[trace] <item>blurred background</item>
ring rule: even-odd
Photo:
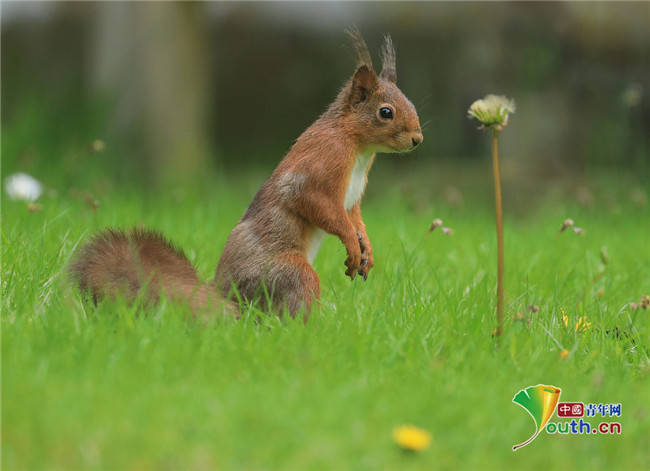
[[[456,182],[459,188],[474,169],[483,176],[489,169],[489,140],[465,114],[472,101],[490,92],[514,98],[519,106],[501,140],[504,179],[511,190],[532,193],[553,191],[548,182],[571,181],[570,192],[587,203],[598,190],[588,186],[590,175],[605,174],[629,180],[638,204],[646,204],[650,132],[649,3],[403,3],[234,3],[2,2],[2,172],[26,171],[41,179],[53,174],[79,186],[114,185],[127,180],[154,187],[171,182],[180,185],[197,178],[257,171],[263,176],[279,162],[297,136],[326,108],[354,67],[354,58],[343,29],[356,24],[367,40],[379,69],[378,49],[384,33],[391,33],[398,53],[398,85],[415,104],[425,127],[423,146],[406,158],[385,156],[376,167],[386,174],[426,175],[433,181]],[[456,186],[432,185],[439,196],[452,200],[463,197]]]

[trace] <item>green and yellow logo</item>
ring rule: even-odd
[[[513,451],[531,443],[543,429],[552,416],[558,403],[560,397],[561,389],[554,386],[539,384],[535,386],[531,386],[521,390],[514,396],[512,402],[522,407],[533,419],[535,423],[536,429],[534,433],[529,439],[522,443],[512,446]]]

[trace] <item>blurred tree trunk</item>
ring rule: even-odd
[[[90,72],[93,85],[115,99],[111,112],[113,131],[137,147],[139,142],[145,160],[144,167],[154,183],[181,182],[206,171],[209,165],[209,141],[207,137],[208,74],[203,4],[186,2],[106,2],[97,5]]]

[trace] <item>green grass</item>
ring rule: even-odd
[[[372,175],[364,215],[375,250],[376,266],[365,283],[344,277],[344,249],[337,240],[328,237],[314,265],[322,282],[322,307],[305,326],[301,321],[265,317],[258,323],[254,311],[239,321],[218,318],[206,325],[188,319],[184,308],[165,302],[143,314],[119,302],[85,305],[64,272],[75,248],[93,232],[107,225],[125,227],[140,223],[161,230],[185,249],[204,278],[211,277],[228,233],[240,217],[260,181],[259,173],[178,191],[144,192],[112,186],[98,191],[98,212],[60,186],[56,195],[43,197],[43,212],[29,213],[23,204],[2,199],[2,462],[4,469],[545,469],[645,469],[649,468],[650,310],[631,310],[627,304],[650,292],[648,208],[631,205],[616,178],[605,178],[592,206],[582,207],[566,197],[544,197],[531,204],[504,181],[506,269],[506,334],[498,343],[490,334],[494,328],[496,245],[488,164],[483,188],[465,193],[463,207],[446,204],[426,176],[417,184],[413,167],[395,181],[380,168]],[[540,383],[559,386],[564,400],[623,403],[622,436],[541,435],[527,447],[513,453],[510,446],[528,439],[535,428],[528,414],[510,401],[521,388]],[[392,442],[391,430],[399,424],[415,424],[434,435],[430,449],[414,455],[402,451]],[[564,217],[573,217],[587,235],[556,234]],[[435,216],[456,230],[454,236],[425,232]],[[592,323],[590,331],[579,333],[571,325],[583,315]],[[606,246],[610,261],[603,265],[599,251]],[[563,312],[571,321],[568,329],[562,321]],[[536,314],[527,309],[531,304],[540,306]],[[617,328],[621,337],[605,333]]]

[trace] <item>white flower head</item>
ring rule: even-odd
[[[440,218],[435,218],[432,222],[431,227],[430,225],[429,232],[430,232],[434,231],[436,228],[442,226],[443,222]]]
[[[23,173],[16,173],[9,176],[5,179],[5,188],[9,197],[14,200],[21,200],[33,202],[39,198],[43,190],[41,183],[30,175]]]
[[[494,129],[500,132],[508,123],[509,114],[514,113],[516,108],[514,100],[509,99],[504,96],[499,96],[490,94],[483,98],[473,102],[468,110],[468,117],[475,118],[482,123],[480,129]]]

